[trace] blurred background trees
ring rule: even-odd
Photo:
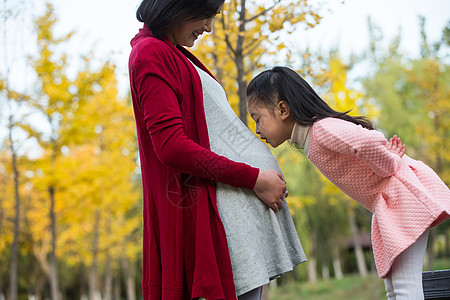
[[[34,20],[34,40],[27,40],[37,49],[26,61],[27,69],[34,79],[22,90],[13,89],[8,70],[0,74],[0,115],[5,133],[0,145],[0,285],[0,299],[87,299],[140,299],[141,261],[141,188],[134,120],[130,99],[119,95],[115,62],[100,59],[90,52],[76,61],[69,58],[67,46],[74,33],[57,33],[58,19],[52,5],[48,4],[44,13]],[[283,38],[296,30],[313,27],[321,21],[320,8],[313,6],[310,1],[273,1],[271,5],[253,1],[226,1],[223,13],[216,19],[214,32],[197,42],[194,52],[212,71],[223,85],[234,110],[246,124],[245,88],[249,80],[262,70],[278,65],[287,65],[301,73],[333,108],[367,115],[387,137],[397,134],[407,145],[407,154],[428,164],[450,185],[450,118],[450,73],[449,69],[450,23],[442,30],[442,39],[428,42],[424,27],[427,21],[421,17],[420,46],[421,57],[408,57],[399,48],[401,34],[383,47],[383,34],[375,23],[368,20],[369,43],[365,52],[358,55],[343,56],[337,48],[323,53],[288,49]],[[282,168],[288,184],[290,210],[309,260],[275,282],[283,287],[289,283],[321,282],[334,278],[341,279],[355,273],[365,277],[374,272],[370,242],[370,213],[342,193],[322,176],[300,152],[288,145],[272,150]],[[446,258],[444,267],[450,268],[450,224],[446,221],[431,233],[426,268],[430,270],[441,267],[435,259]],[[13,8],[4,11],[3,26],[16,15]],[[7,66],[8,57],[0,58]],[[254,121],[247,125],[254,129]],[[4,42],[0,47],[11,47]]]
[[[29,58],[30,69],[35,73],[36,81],[26,96],[8,89],[8,78],[4,79],[1,92],[2,101],[12,102],[9,107],[9,120],[15,120],[17,115],[21,115],[20,120],[10,121],[8,140],[3,144],[1,166],[1,242],[1,272],[0,297],[17,300],[17,295],[32,295],[54,299],[90,297],[88,299],[113,298],[114,294],[121,295],[119,282],[124,281],[124,293],[128,299],[136,299],[139,254],[141,247],[141,214],[140,187],[133,113],[129,100],[118,95],[114,63],[108,62],[96,67],[91,66],[95,57],[85,56],[74,76],[69,76],[69,63],[63,46],[71,37],[71,33],[59,37],[54,35],[57,20],[52,5],[48,4],[45,14],[38,18],[35,23],[37,55]],[[25,141],[33,141],[35,145],[33,151],[40,153],[34,159],[14,145],[13,134],[21,135]],[[9,266],[15,273],[4,267]]]

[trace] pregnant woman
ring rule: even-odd
[[[211,31],[213,17],[222,10],[223,0],[186,1],[182,0],[144,0],[138,8],[137,18],[145,24],[133,40],[129,63],[130,82],[138,136],[143,184],[144,219],[143,262],[143,299],[242,299],[260,299],[262,288],[270,279],[281,275],[306,260],[284,197],[286,190],[278,164],[268,148],[237,118],[228,103],[224,90],[203,64],[183,46],[191,47],[200,34]]]

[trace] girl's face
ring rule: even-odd
[[[166,34],[170,41],[175,45],[179,45],[188,47],[192,47],[199,36],[205,32],[212,32],[212,24],[214,16],[212,17],[205,19],[184,23],[176,27],[169,29]],[[222,4],[216,14],[219,14],[224,4]]]
[[[256,123],[256,133],[259,134],[261,139],[266,140],[272,147],[276,148],[288,139],[290,139],[295,122],[290,114],[290,110],[285,101],[279,101],[275,108],[267,107],[256,99],[250,99],[248,102],[248,109],[249,113]]]

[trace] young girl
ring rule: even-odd
[[[373,126],[365,117],[353,117],[345,113],[333,111],[297,73],[287,67],[275,67],[256,76],[250,83],[247,90],[248,108],[250,114],[256,122],[256,133],[275,148],[288,139],[304,149],[308,159],[332,182],[345,193],[372,212],[372,243],[377,270],[380,277],[384,278],[388,299],[423,299],[421,272],[426,249],[429,228],[438,224],[450,217],[450,191],[433,170],[421,162],[404,155],[405,148],[400,139],[395,136],[388,142],[381,132],[374,130]]]

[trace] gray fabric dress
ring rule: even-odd
[[[220,215],[225,228],[231,260],[237,296],[268,283],[270,279],[292,270],[297,265],[307,260],[304,253],[291,217],[286,200],[283,200],[283,206],[276,214],[250,190],[232,187],[225,184],[217,183],[217,203]],[[261,169],[272,169],[281,172],[280,167],[268,147],[253,134],[240,120],[229,105],[225,92],[220,84],[207,73],[196,67],[202,82],[205,112],[211,148],[213,152],[235,161],[242,162]]]

